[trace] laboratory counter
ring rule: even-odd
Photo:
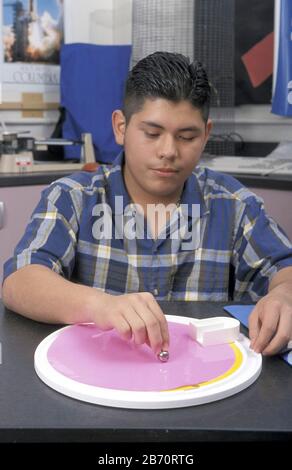
[[[242,391],[230,397],[205,404],[180,408],[151,410],[118,408],[102,406],[79,401],[59,393],[41,381],[34,370],[34,353],[38,345],[43,339],[62,326],[45,324],[30,320],[7,310],[0,302],[0,338],[1,350],[0,377],[0,443],[23,442],[29,443],[48,442],[142,443],[193,442],[287,442],[292,440],[292,375],[291,367],[279,357],[263,357],[262,371],[254,383]],[[195,302],[175,302],[159,302],[165,314],[200,318],[229,315],[223,310],[223,303]],[[243,326],[241,332],[247,333]]]

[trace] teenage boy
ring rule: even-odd
[[[112,121],[116,141],[125,148],[111,166],[101,165],[95,173],[81,172],[57,181],[44,190],[23,237],[5,266],[3,297],[5,305],[16,312],[39,321],[68,323],[93,322],[103,330],[115,328],[125,340],[132,338],[138,344],[147,343],[156,354],[168,348],[169,340],[167,322],[157,300],[258,301],[250,317],[249,331],[252,349],[265,354],[273,354],[285,347],[292,334],[292,246],[279,227],[266,215],[262,201],[233,178],[197,166],[211,129],[209,116],[210,88],[206,72],[199,62],[190,63],[187,58],[179,54],[157,52],[141,60],[131,71],[126,84],[123,110],[114,111]]]

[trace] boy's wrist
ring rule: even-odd
[[[110,294],[103,292],[91,287],[86,287],[87,291],[84,298],[84,304],[82,309],[84,318],[84,322],[92,322],[96,323],[96,318],[98,314],[104,310],[105,305],[109,300]]]

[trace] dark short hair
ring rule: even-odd
[[[142,109],[145,99],[151,99],[162,98],[170,101],[177,102],[185,100],[191,103],[193,107],[197,108],[201,113],[203,120],[207,122],[209,114],[211,88],[209,83],[207,74],[201,63],[197,61],[191,63],[189,59],[183,55],[178,53],[162,52],[155,52],[140,60],[132,69],[129,73],[125,88],[123,112],[128,123],[132,115]]]

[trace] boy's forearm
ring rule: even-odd
[[[94,322],[98,328],[104,330],[115,329],[122,338],[127,341],[133,339],[136,344],[148,344],[156,355],[164,351],[168,351],[169,343],[169,336],[167,322],[164,314],[154,297],[148,292],[140,292],[121,295],[111,295],[87,286],[76,284],[66,280],[46,267],[38,265],[29,265],[10,275],[5,281],[3,287],[3,297],[4,303],[9,309],[34,320],[50,323],[62,323],[69,324],[73,323]]]
[[[90,287],[77,284],[66,280],[46,267],[38,265],[31,265],[25,267],[9,276],[5,281],[3,287],[3,300],[6,307],[29,318],[39,321],[50,323],[74,323],[92,321],[92,309],[94,304],[98,305],[98,299],[106,295]]]

